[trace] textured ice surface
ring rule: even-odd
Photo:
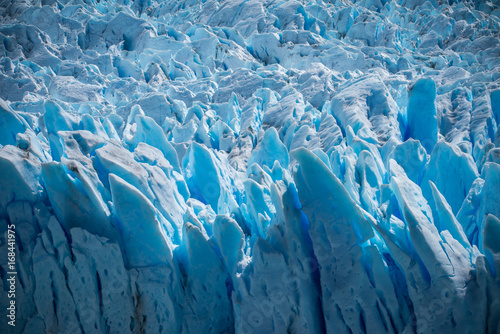
[[[0,308],[5,311],[8,301],[6,229],[9,223],[17,226],[17,327],[9,327],[4,316],[0,324],[3,333],[500,333],[500,9],[497,1],[362,0],[358,1],[189,0],[83,1],[78,0],[4,1],[0,7],[0,260]]]

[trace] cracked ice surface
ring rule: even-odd
[[[0,8],[0,254],[7,254],[7,225],[16,225],[17,261],[16,328],[1,320],[0,332],[41,333],[500,333],[500,14],[498,2],[398,0],[324,1],[222,0],[16,1],[5,1]],[[7,256],[1,256],[1,309],[8,307]]]

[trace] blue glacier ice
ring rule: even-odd
[[[500,333],[500,3],[496,0],[329,0],[100,0],[4,0],[0,13],[0,333],[406,333]],[[14,268],[9,261],[9,231],[15,229],[16,254]],[[5,315],[15,300],[15,322]],[[15,297],[10,294],[12,271],[15,277]]]

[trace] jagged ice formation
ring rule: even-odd
[[[36,333],[500,333],[500,10],[497,1],[371,0],[350,1],[162,0],[16,0],[0,2],[0,264],[1,288],[0,309],[7,309],[7,225],[16,225],[17,262],[16,327],[9,327],[3,316],[0,332]]]

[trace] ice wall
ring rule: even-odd
[[[177,1],[15,0],[0,5],[0,301],[2,312],[8,307],[8,226],[16,225],[16,327],[9,326],[3,315],[0,331],[6,333],[500,333],[500,9],[497,2],[474,1],[372,0],[350,1],[197,0]]]

